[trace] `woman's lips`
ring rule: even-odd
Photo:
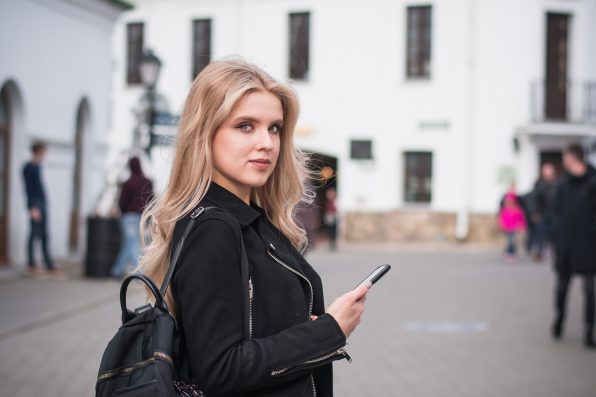
[[[254,160],[250,160],[249,163],[259,170],[266,170],[270,167],[271,163],[271,161],[267,159],[256,159]]]

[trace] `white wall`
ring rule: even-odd
[[[563,10],[573,14],[569,79],[594,79],[596,58],[594,35],[596,1],[534,0],[432,0],[423,3],[432,5],[432,64],[430,80],[412,81],[405,78],[406,6],[422,4],[416,1],[358,0],[308,0],[176,1],[168,2],[138,1],[136,9],[123,15],[114,36],[115,58],[119,60],[115,70],[120,80],[124,78],[125,22],[145,21],[146,47],[152,48],[165,62],[158,89],[172,102],[172,110],[179,110],[190,83],[191,20],[200,17],[212,18],[212,50],[215,59],[232,54],[240,54],[283,81],[288,81],[288,12],[310,11],[310,71],[308,81],[292,82],[299,94],[302,108],[297,141],[301,148],[337,157],[339,166],[339,199],[342,210],[386,211],[410,206],[403,203],[403,151],[433,151],[433,199],[428,208],[439,211],[493,213],[505,186],[497,179],[502,168],[514,168],[522,191],[530,187],[537,175],[539,149],[535,138],[526,140],[527,149],[516,153],[512,144],[517,131],[530,123],[530,88],[532,82],[544,78],[546,11]],[[122,95],[114,107],[119,130],[131,129],[129,110],[141,95],[138,89],[125,87],[122,82],[114,90]],[[349,159],[349,139],[373,139],[374,162],[360,162]],[[561,145],[562,140],[556,139],[550,144]]]
[[[74,155],[74,142],[78,107],[85,97],[89,102],[90,116],[84,140],[82,219],[92,210],[103,181],[103,158],[107,150],[107,135],[110,120],[111,36],[114,20],[120,10],[99,1],[87,0],[74,3],[58,0],[0,1],[0,52],[4,55],[0,67],[0,87],[10,80],[16,85],[22,100],[19,119],[12,133],[10,202],[11,206],[11,238],[9,250],[13,262],[22,263],[25,259],[25,242],[28,231],[28,224],[21,171],[23,165],[29,158],[29,144],[37,138],[48,142],[48,155],[42,171],[49,201],[51,249],[55,257],[68,256],[68,234],[73,185]],[[85,224],[80,224],[82,234]]]

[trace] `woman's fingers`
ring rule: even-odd
[[[352,291],[350,292],[354,301],[357,301],[361,299],[366,296],[372,285],[372,282],[371,284],[369,280],[368,282],[364,283],[361,284]]]

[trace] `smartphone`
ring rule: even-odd
[[[373,285],[387,273],[391,268],[391,266],[387,264],[378,267],[360,283],[357,286],[357,287],[362,284],[367,282],[370,281]]]

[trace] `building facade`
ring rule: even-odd
[[[560,163],[560,150],[573,140],[592,148],[596,138],[596,21],[596,0],[428,0],[227,0],[175,1],[137,0],[134,9],[123,14],[114,32],[114,133],[114,146],[124,148],[131,144],[136,121],[132,111],[143,91],[133,74],[143,48],[151,48],[164,62],[157,90],[168,100],[171,113],[179,112],[191,81],[208,61],[236,54],[264,68],[277,78],[291,83],[299,93],[302,109],[296,136],[300,149],[313,154],[315,168],[322,174],[321,186],[337,186],[344,239],[354,241],[449,240],[485,240],[495,236],[494,218],[501,195],[513,180],[522,194],[532,188],[542,162]],[[159,170],[167,169],[167,150],[156,156]],[[325,194],[318,194],[316,219],[321,220]]]
[[[50,245],[53,256],[60,258],[73,257],[79,260],[84,250],[85,217],[93,212],[95,203],[104,183],[104,161],[108,148],[108,135],[110,116],[111,43],[113,26],[120,12],[129,7],[117,1],[99,0],[25,0],[21,1],[0,1],[0,172],[0,263],[22,265],[25,261],[26,245],[29,223],[22,172],[23,166],[30,158],[30,146],[33,141],[41,140],[47,143],[48,149],[42,172],[48,198]]]

